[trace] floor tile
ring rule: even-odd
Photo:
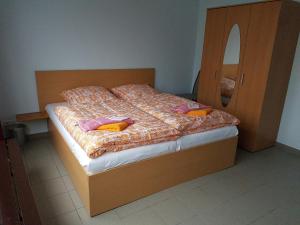
[[[214,174],[214,176],[209,175],[197,178],[190,181],[185,182],[177,185],[166,190],[172,193],[170,194],[176,195],[179,193],[188,192],[196,188],[197,188],[217,179],[218,179],[218,174]]]
[[[27,173],[30,185],[32,186],[33,185],[37,185],[43,182],[43,181],[40,176],[40,175],[37,170],[33,171],[29,171],[31,170],[27,171]]]
[[[76,210],[74,211],[64,214],[57,216],[52,220],[52,224],[55,225],[81,225],[83,224],[81,220],[80,219],[79,215],[78,215]]]
[[[203,215],[208,222],[215,225],[221,224],[226,225],[245,225],[250,223],[265,215],[266,214],[271,212],[277,208],[279,201],[275,198],[270,190],[267,186],[263,186],[256,189],[238,198],[232,200],[220,205],[216,208],[210,212],[200,213],[200,215]]]
[[[69,191],[74,190],[74,186],[69,176],[63,176],[62,178],[68,192]]]
[[[77,209],[79,215],[84,225],[121,225],[121,220],[113,210],[105,213],[103,213],[97,216],[91,217],[88,215],[85,208],[79,208],[81,209]]]
[[[64,193],[64,194],[57,195],[53,197],[47,199],[49,200],[49,205],[52,209],[55,216],[70,212],[76,209],[68,193]]]
[[[163,220],[167,225],[172,225],[177,224],[194,216],[196,214],[190,210],[182,203],[175,198],[171,198],[151,207]]]
[[[130,203],[129,203],[120,207],[116,208],[115,210],[117,214],[120,218],[123,218],[129,215],[140,211],[148,207],[147,203],[141,199],[140,199]]]
[[[196,188],[188,192],[184,192],[177,195],[176,198],[181,202],[187,206],[187,208],[197,214],[200,213],[205,213],[210,212],[213,210],[222,203],[222,199],[221,199],[217,196],[213,194],[205,192],[205,191],[200,188]]]
[[[157,204],[171,197],[172,196],[168,190],[163,190],[163,191],[156,193],[146,197],[140,199],[133,202],[117,208],[115,209],[120,218],[126,217],[127,216],[131,214],[142,210],[146,208]]]
[[[253,222],[253,225],[299,225],[300,223],[300,204],[294,205],[296,204],[292,204],[291,206],[279,208],[267,214]]]
[[[195,216],[194,216],[191,218],[186,219],[184,220],[179,224],[177,225],[209,225],[201,216],[197,215]]]
[[[260,182],[254,179],[245,178],[245,179],[241,178],[237,179],[230,176],[226,176],[222,177],[217,178],[219,179],[212,180],[201,186],[201,189],[208,193],[208,194],[216,196],[221,202],[225,202],[238,197],[253,190],[254,189],[261,186],[265,184],[265,182]]]
[[[40,156],[32,156],[28,159],[26,159],[26,162],[28,166],[28,170],[29,169],[41,168],[49,166],[54,165],[54,161],[51,156],[47,156],[44,155]]]
[[[37,197],[39,199],[41,198],[50,197],[67,192],[67,190],[61,177],[57,178],[51,179],[50,180],[42,181],[41,183],[34,185],[31,186],[34,196]]]
[[[121,223],[124,225],[165,225],[165,224],[162,219],[153,212],[151,208],[147,208],[141,211],[130,215],[121,220]]]
[[[83,204],[78,194],[75,190],[73,190],[69,192],[69,194],[72,200],[75,207],[78,208],[82,208],[83,206]]]
[[[33,185],[35,185],[47,180],[57,178],[61,176],[57,168],[54,164],[50,164],[50,165],[30,169],[28,176],[29,176],[30,183]]]
[[[68,174],[68,173],[63,164],[61,160],[58,155],[54,154],[56,155],[52,155],[54,162],[58,170],[60,175],[63,176],[69,175]]]
[[[40,199],[35,199],[36,205],[40,216],[42,221],[50,222],[49,221],[49,219],[52,219],[55,215],[54,209],[53,209],[51,204],[50,203],[48,198],[42,198]]]
[[[159,192],[143,198],[140,200],[145,203],[146,206],[151,206],[168,199],[172,197],[171,193],[169,191],[165,190]]]

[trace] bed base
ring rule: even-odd
[[[56,149],[74,184],[75,188],[79,194],[90,216],[93,216],[123,205],[183,182],[221,170],[234,165],[237,145],[237,137],[235,137],[199,146],[182,151],[167,154],[125,165],[92,175],[88,175],[70,150],[63,138],[50,120],[48,120],[48,126]]]

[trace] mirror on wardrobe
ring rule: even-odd
[[[238,70],[240,58],[240,31],[239,27],[236,23],[231,29],[227,42],[224,54],[223,63],[222,67],[221,68],[221,78],[220,82],[221,90],[221,101],[223,106],[226,107],[229,103],[233,94],[236,85],[236,81],[238,76]]]

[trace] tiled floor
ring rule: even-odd
[[[45,225],[75,225],[79,224],[90,225],[192,225],[245,225],[249,224],[256,225],[300,225],[300,155],[289,151],[287,147],[279,145],[271,149],[253,154],[242,151],[238,151],[237,165],[229,169],[207,176],[190,181],[110,211],[101,215],[91,218],[87,214],[62,163],[58,157],[49,139],[45,138],[29,142],[24,148],[24,157],[27,170],[42,220]]]

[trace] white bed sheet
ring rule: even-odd
[[[56,103],[52,104],[48,104],[46,107],[46,110],[50,118],[55,126],[63,137],[69,147],[79,162],[85,169],[88,174],[92,174],[100,172],[116,167],[134,162],[164,154],[186,149],[193,147],[236,136],[238,135],[238,131],[236,126],[228,126],[204,132],[188,135],[181,137],[175,141],[171,141],[143,146],[138,147],[129,149],[123,151],[115,152],[108,152],[97,158],[92,159],[87,156],[85,152],[64,127],[56,115],[54,111],[55,106],[59,105],[61,103]]]

